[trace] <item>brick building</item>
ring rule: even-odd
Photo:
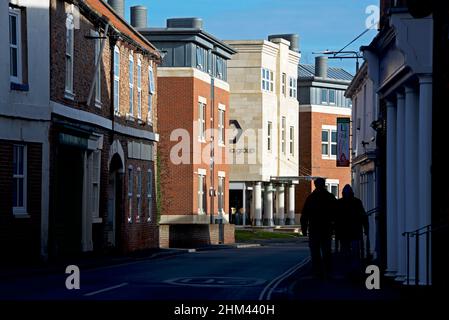
[[[325,177],[328,190],[338,198],[345,184],[351,184],[351,169],[347,167],[337,167],[337,117],[344,117],[351,118],[351,101],[343,96],[353,76],[341,68],[328,67],[327,57],[317,57],[315,66],[302,64],[299,66],[298,97],[300,102],[299,123],[299,144],[300,164],[299,174],[301,178],[300,183],[296,191],[296,212],[300,213],[307,197],[314,189],[312,177]]]
[[[49,138],[50,144],[50,171],[49,256],[74,255],[84,252],[114,249],[125,252],[159,246],[155,196],[157,122],[156,65],[161,60],[157,50],[104,1],[94,0],[76,1],[50,0],[50,106],[52,114]]]
[[[49,97],[49,0],[12,0],[0,2],[0,170],[0,251],[2,255],[2,262],[36,259],[46,254],[48,222],[48,190],[49,152],[48,133],[50,122]]]
[[[137,29],[165,55],[161,66],[158,70],[158,91],[159,103],[163,109],[159,114],[159,129],[161,136],[160,152],[162,167],[161,181],[162,187],[161,246],[170,246],[183,247],[223,242],[229,243],[234,241],[234,229],[228,222],[228,203],[229,173],[226,161],[226,154],[229,105],[229,85],[227,81],[227,62],[235,51],[224,43],[204,31],[202,19],[167,19],[167,28],[147,28],[143,25]],[[216,225],[220,220],[224,224]]]

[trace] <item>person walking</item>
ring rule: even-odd
[[[331,258],[332,227],[336,206],[336,197],[326,190],[324,178],[318,178],[314,181],[315,189],[306,199],[301,215],[300,222],[303,235],[309,235],[309,245],[311,253],[313,271],[315,276],[322,278],[326,278],[329,274],[331,270]]]
[[[368,236],[368,219],[362,201],[354,196],[353,188],[348,184],[343,188],[342,195],[343,197],[337,201],[337,212],[335,222],[336,235],[341,242],[341,251],[346,260],[349,265],[348,268],[349,274],[355,275],[361,272],[362,253],[361,251],[363,239],[363,233]]]

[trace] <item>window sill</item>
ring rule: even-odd
[[[70,100],[74,101],[73,100],[75,99],[75,95],[72,92],[66,91],[64,93],[64,98]]]
[[[126,120],[129,121],[130,121],[134,122],[135,120],[134,116],[128,113],[126,115]]]
[[[14,91],[19,91],[28,92],[29,90],[29,85],[27,84],[22,84],[14,82],[11,82],[10,85],[10,89]]]
[[[14,217],[14,218],[19,219],[28,219],[32,217],[27,213],[13,213]]]
[[[335,161],[337,160],[336,156],[322,156],[322,160],[335,160]]]
[[[100,109],[101,109],[103,105],[102,105],[101,101],[97,101],[96,99],[95,103],[95,107],[99,108]]]

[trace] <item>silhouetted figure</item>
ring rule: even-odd
[[[346,185],[343,189],[342,193],[343,197],[337,201],[338,207],[335,226],[336,236],[340,241],[342,253],[346,256],[350,265],[348,270],[350,273],[361,271],[361,260],[362,256],[361,247],[363,239],[363,231],[367,236],[368,232],[368,218],[362,203],[360,199],[356,198],[350,185]]]
[[[315,275],[321,277],[325,277],[329,274],[331,267],[331,244],[333,217],[336,207],[336,197],[326,190],[324,178],[317,178],[314,182],[316,188],[307,198],[302,211],[300,221],[303,234],[309,236],[309,245],[311,252],[313,270]]]

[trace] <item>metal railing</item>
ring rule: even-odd
[[[430,284],[430,246],[431,234],[442,229],[445,229],[449,227],[449,225],[446,225],[434,227],[430,224],[412,231],[408,231],[401,234],[406,237],[407,257],[406,256],[407,270],[407,277],[406,281],[407,285],[410,285],[410,244],[411,238],[415,237],[415,285],[418,286],[420,278],[420,236],[425,235],[426,264],[426,281],[425,283],[428,287]]]

